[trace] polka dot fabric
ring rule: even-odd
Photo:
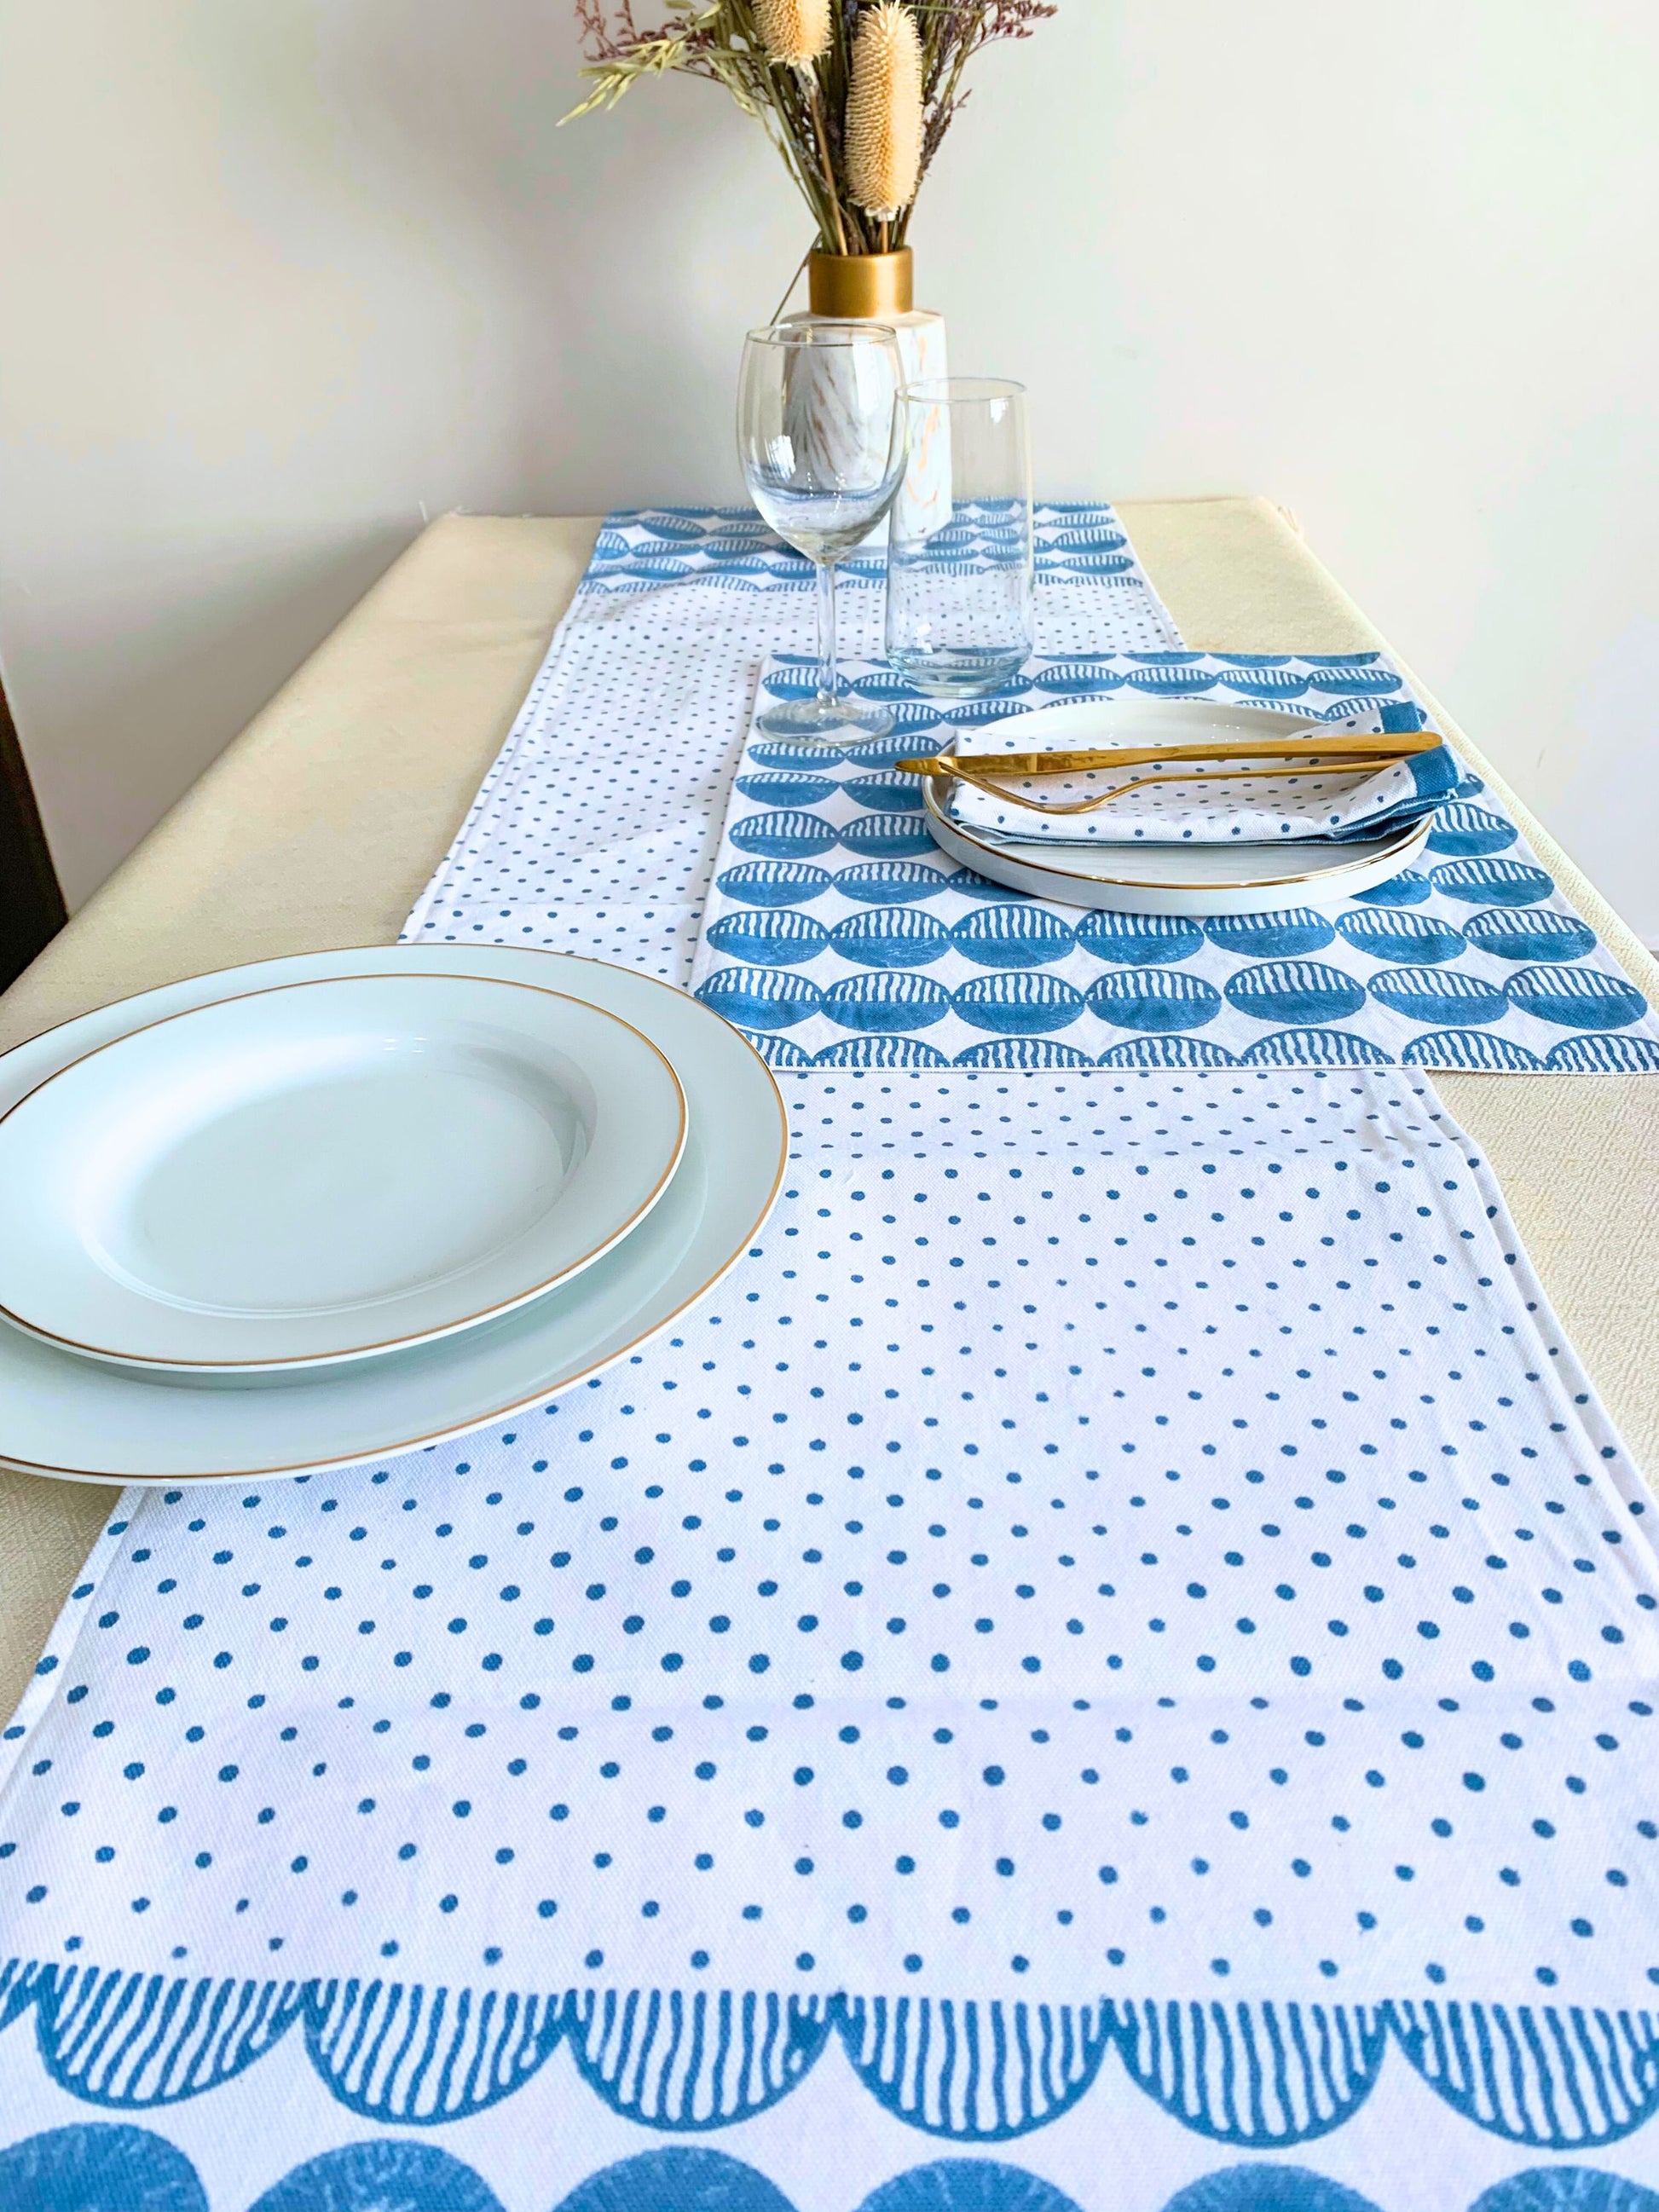
[[[903,698],[894,737],[839,757],[752,735],[737,771],[692,979],[699,995],[746,1032],[776,1067],[1340,1067],[1389,1064],[1550,1073],[1659,1071],[1659,1027],[1644,998],[1574,913],[1478,776],[1468,775],[1440,805],[1420,863],[1337,907],[1199,921],[1102,913],[1028,898],[954,866],[933,842],[922,817],[920,782],[892,772],[898,757],[948,744],[963,721],[982,743],[982,721],[1112,691],[1250,703],[1271,676],[1276,697],[1360,729],[1421,728],[1425,720],[1397,673],[1376,653],[1273,660],[1164,651],[1033,661],[1017,695],[953,711]],[[761,693],[787,696],[808,679],[801,662],[773,657]],[[880,697],[902,691],[879,663],[853,667],[854,685]]]
[[[939,2042],[1036,2003],[1076,2024],[1026,2106],[1052,2118],[1110,2043],[1158,2094],[1171,2003],[1263,2022],[1328,2003],[1353,2048],[1321,2060],[1296,2132],[1374,2074],[1384,2010],[1427,2069],[1447,2008],[1561,2008],[1643,2022],[1659,1976],[1651,1759],[1659,1589],[1641,1489],[1546,1311],[1486,1171],[1423,1087],[1394,1073],[912,1077],[859,1073],[795,1079],[786,1193],[746,1264],[670,1335],[514,1429],[349,1477],[135,1496],[98,1548],[10,1736],[0,1826],[5,1948],[68,1978],[48,2039],[64,2075],[138,2095],[156,2062],[110,2052],[83,1970],[285,1990],[319,2008],[318,2062],[352,2094],[393,2094],[358,2049],[414,2033],[407,1986],[512,1999],[517,2033],[575,2038],[606,2095],[671,2111],[681,2088],[641,2005],[744,2007],[741,2110],[783,2094],[832,2025],[882,2095],[902,2003],[933,2008]],[[948,2130],[984,2132],[962,2075],[914,2090]],[[1636,2106],[1654,2091],[1647,2028],[1610,2029]],[[711,2124],[733,2091],[699,2078],[684,2096]],[[246,2028],[255,2045],[285,2025],[276,1995]],[[1220,2132],[1218,2085],[1188,2124]]]

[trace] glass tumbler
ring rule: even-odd
[[[1018,672],[1033,650],[1035,564],[1030,449],[1025,387],[1015,382],[994,379],[948,378],[913,384],[900,396],[900,411],[907,419],[907,468],[890,514],[885,650],[893,669],[925,694],[961,700],[997,690]]]

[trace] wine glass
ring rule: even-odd
[[[744,350],[738,404],[738,447],[747,489],[760,514],[777,533],[817,567],[818,670],[816,697],[776,704],[758,717],[758,727],[769,735],[836,744],[854,744],[887,733],[894,725],[890,710],[843,690],[836,669],[836,566],[885,517],[904,475],[907,431],[897,400],[904,381],[896,333],[885,325],[812,319],[751,331]]]

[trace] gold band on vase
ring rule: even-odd
[[[839,319],[876,319],[912,312],[914,305],[914,268],[912,250],[907,247],[886,253],[846,256],[814,251],[809,258],[810,311],[816,315]]]

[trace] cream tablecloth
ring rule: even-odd
[[[295,951],[393,941],[500,745],[589,557],[598,520],[446,517],[427,530],[0,1002],[0,1049],[106,1001],[195,973]],[[1486,1146],[1545,1285],[1638,1462],[1659,1479],[1659,1210],[1651,1202],[1659,1155],[1659,1085],[1651,1078],[1443,1075],[1436,1080],[1453,1114]],[[1123,503],[1118,513],[1188,643],[1202,649],[1337,652],[1385,642],[1311,554],[1282,512],[1262,499]],[[0,1473],[0,1707],[9,1711],[115,1493]],[[1659,966],[1413,677],[1474,766],[1507,800],[1544,865],[1644,990],[1659,1000]]]

